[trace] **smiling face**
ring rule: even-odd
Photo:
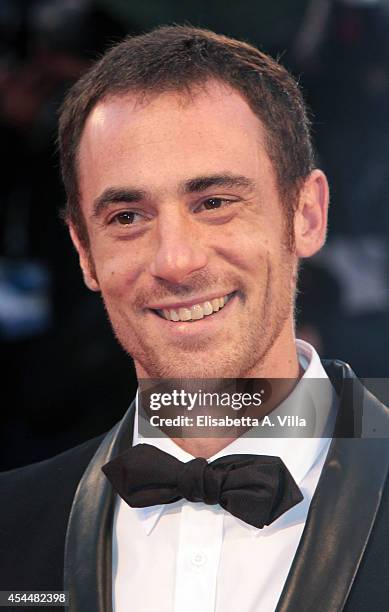
[[[115,333],[122,346],[133,357],[139,377],[199,377],[288,376],[296,363],[293,335],[293,304],[297,257],[288,248],[284,210],[280,201],[274,169],[266,152],[264,130],[259,120],[239,94],[217,83],[210,83],[207,89],[188,98],[173,92],[156,96],[141,104],[134,94],[111,97],[95,106],[87,121],[79,149],[79,175],[82,209],[89,237],[89,254],[79,242],[73,228],[72,236],[78,250],[86,282],[91,289],[100,291]]]

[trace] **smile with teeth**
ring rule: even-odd
[[[167,309],[157,310],[157,313],[164,318],[170,321],[179,322],[179,321],[184,322],[198,320],[217,312],[224,307],[230,298],[231,294],[216,298],[200,303],[194,304],[188,307],[184,307],[176,309]]]

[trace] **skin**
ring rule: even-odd
[[[217,82],[210,82],[204,89],[188,98],[176,93],[157,95],[141,103],[134,94],[111,97],[98,104],[91,112],[82,135],[79,152],[79,175],[82,209],[89,237],[89,251],[82,246],[75,227],[70,228],[87,286],[94,291],[100,291],[115,333],[122,347],[133,356],[138,378],[172,378],[265,377],[298,379],[299,368],[295,345],[293,309],[298,259],[315,254],[324,243],[327,222],[328,188],[324,174],[319,169],[311,173],[302,186],[294,222],[294,250],[288,246],[284,208],[281,203],[274,169],[265,148],[264,128],[240,94]],[[234,297],[218,313],[195,322],[176,323],[160,318],[152,309],[197,303],[234,292]],[[179,441],[192,454],[207,456],[226,445],[228,440],[196,439]]]

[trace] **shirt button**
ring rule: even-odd
[[[197,567],[201,567],[202,566],[206,563],[207,559],[205,554],[198,552],[194,554],[193,553],[191,561],[193,565]]]

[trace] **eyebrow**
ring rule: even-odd
[[[245,176],[228,173],[220,174],[200,176],[184,181],[180,186],[179,191],[184,194],[197,193],[203,192],[213,187],[236,188],[242,188],[246,190],[255,190],[255,182],[251,179]],[[92,216],[97,217],[107,208],[112,204],[124,202],[127,203],[134,203],[150,199],[150,195],[148,191],[141,189],[134,189],[130,187],[109,187],[103,191],[103,193],[94,200],[93,207]]]
[[[148,194],[144,190],[122,187],[111,187],[104,190],[103,193],[94,200],[93,206],[92,217],[98,217],[108,207],[113,204],[122,202],[131,203],[138,202],[146,199]]]
[[[251,179],[242,175],[236,175],[227,173],[225,174],[219,174],[197,177],[184,182],[183,187],[184,193],[200,193],[212,187],[218,187],[233,188],[235,187],[247,189],[255,189],[255,182]]]

